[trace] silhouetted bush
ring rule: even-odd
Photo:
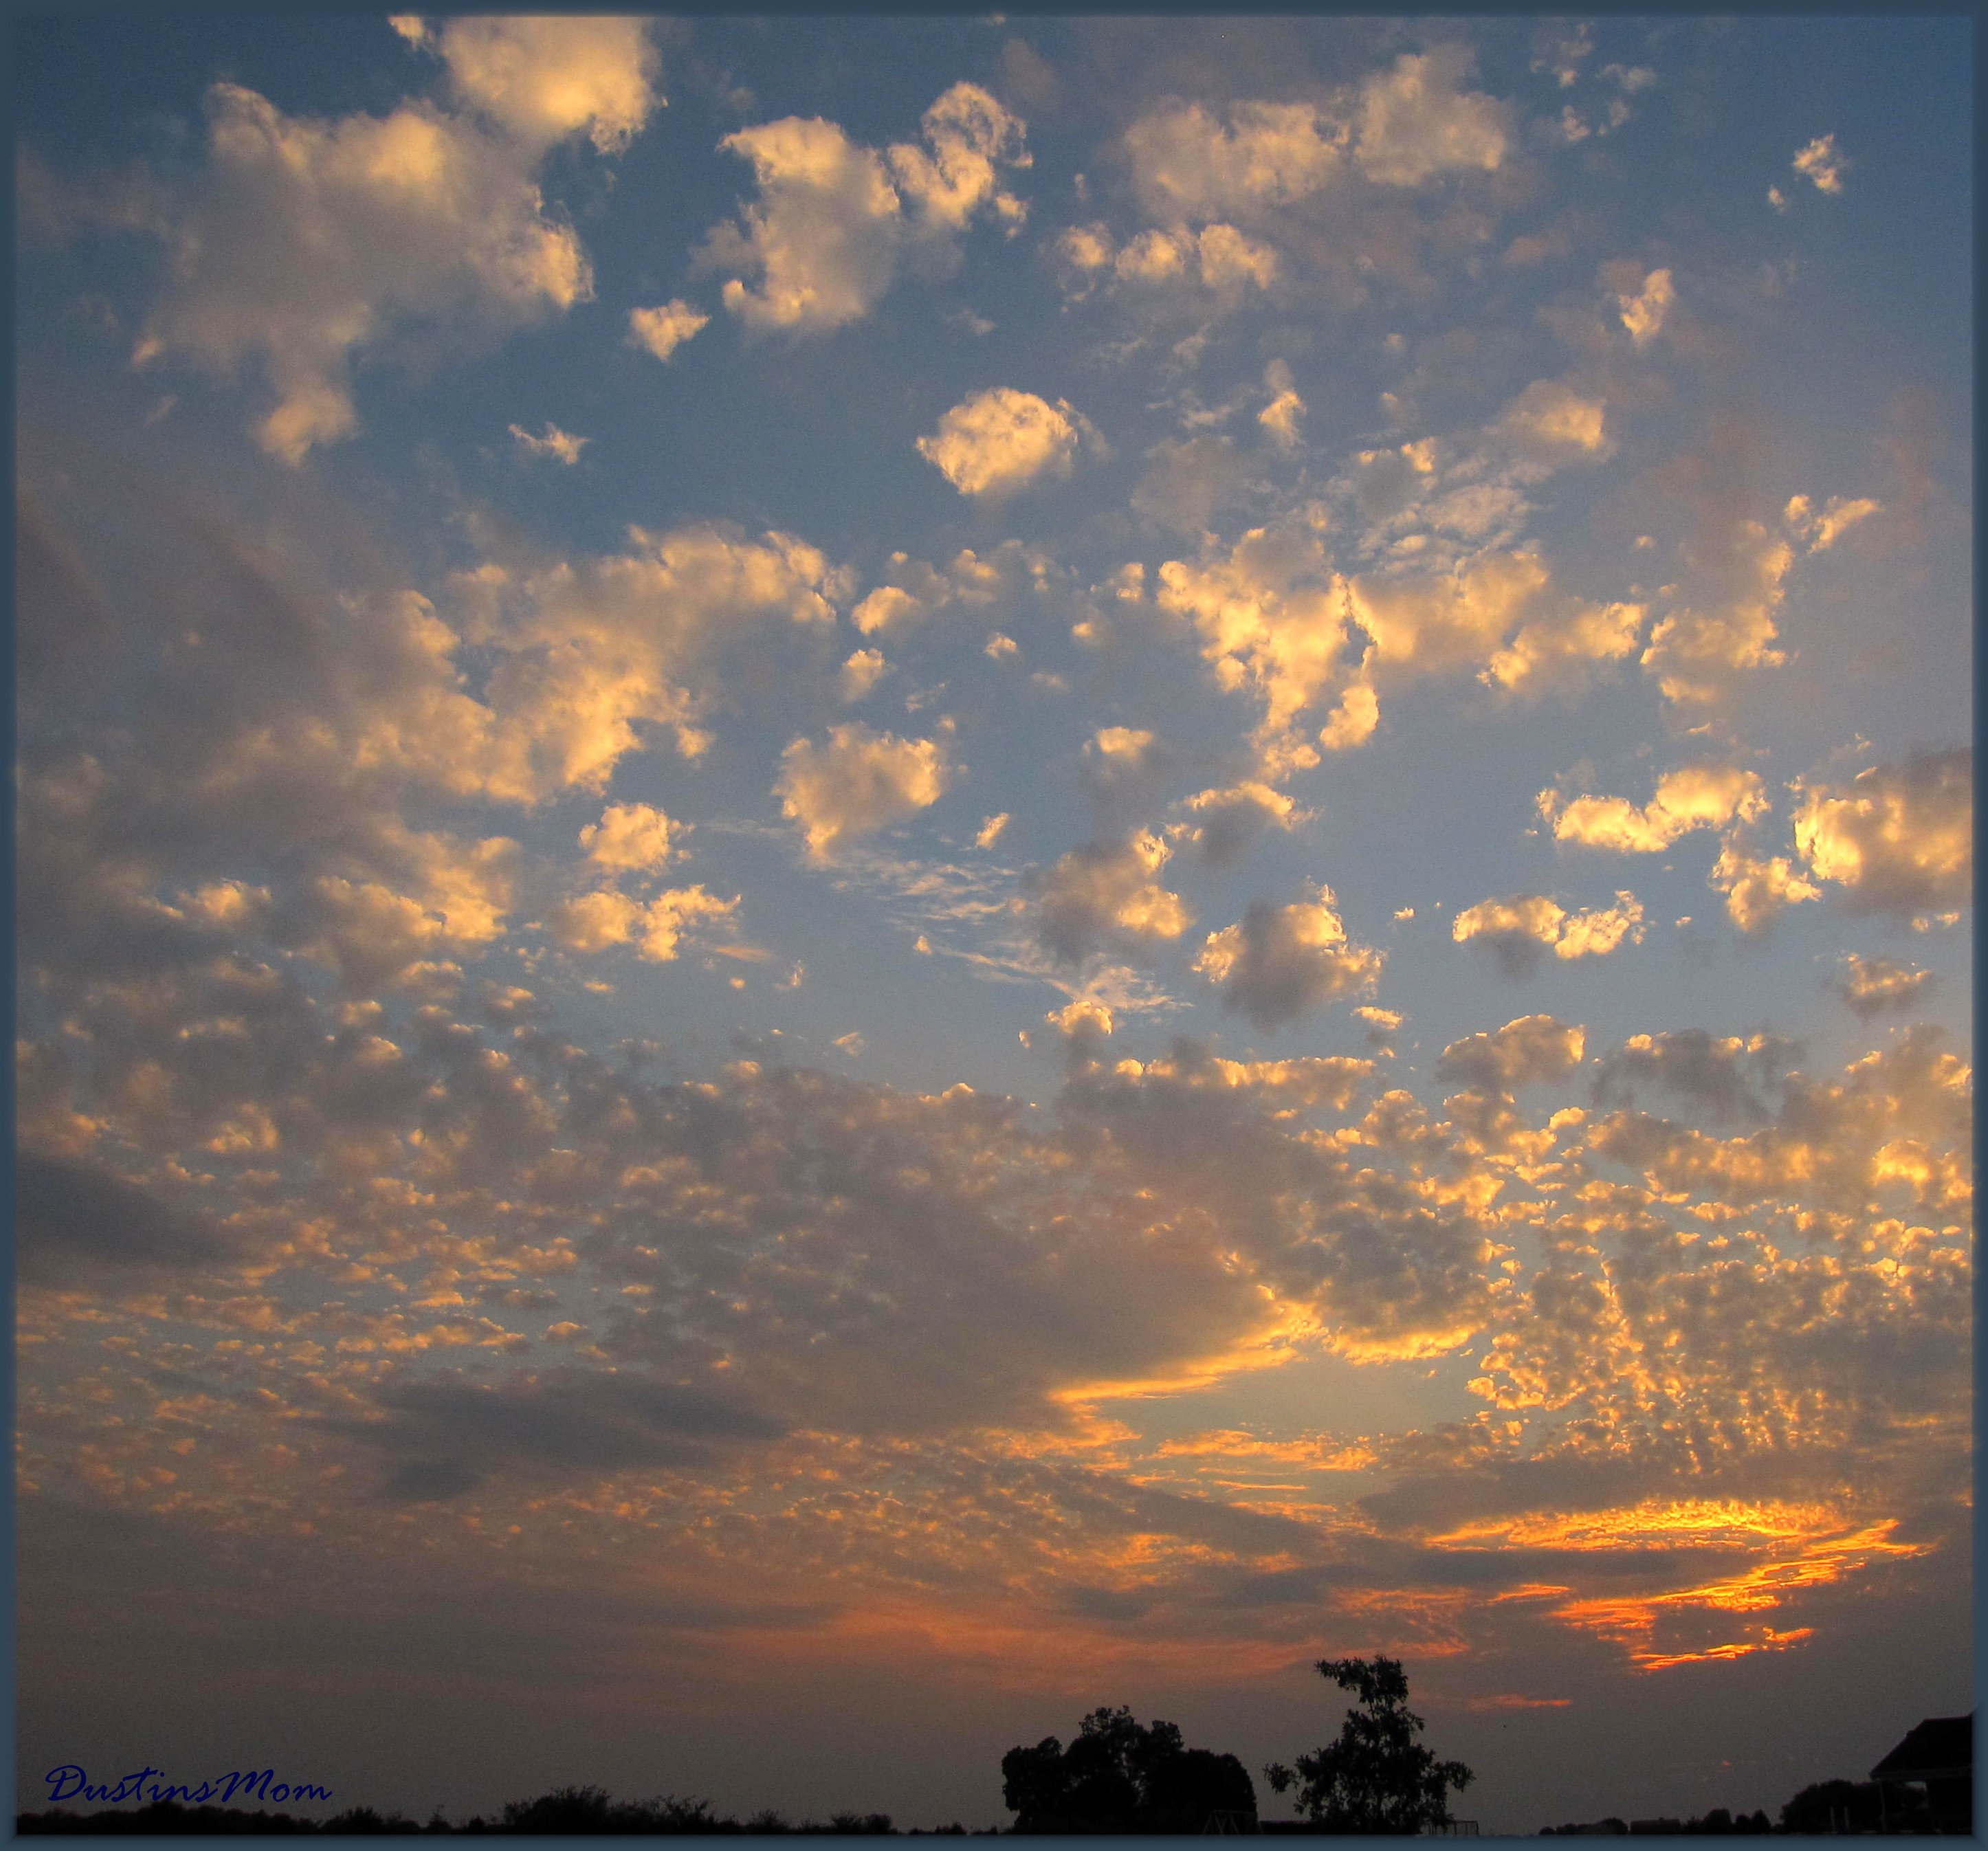
[[[1018,1833],[1201,1832],[1215,1814],[1227,1814],[1236,1828],[1253,1830],[1256,1820],[1253,1784],[1236,1756],[1185,1748],[1178,1726],[1161,1721],[1141,1728],[1128,1709],[1100,1708],[1083,1719],[1079,1737],[1066,1750],[1057,1738],[1046,1738],[1033,1748],[1018,1746],[1002,1758],[1004,1802],[1018,1816],[1013,1830]]]

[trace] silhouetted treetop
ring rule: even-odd
[[[1449,1820],[1447,1792],[1463,1788],[1475,1778],[1472,1771],[1459,1761],[1441,1761],[1417,1740],[1424,1727],[1423,1718],[1407,1709],[1408,1681],[1401,1662],[1384,1657],[1320,1660],[1317,1667],[1324,1677],[1358,1695],[1361,1707],[1349,1710],[1337,1740],[1298,1759],[1296,1771],[1277,1763],[1265,1767],[1266,1781],[1280,1794],[1297,1785],[1299,1806],[1308,1820],[1324,1832],[1412,1836]]]

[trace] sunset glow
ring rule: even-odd
[[[1001,1758],[1121,1704],[1261,1774],[1329,1740],[1345,1707],[1317,1660],[1398,1657],[1435,1751],[1478,1772],[1459,1809],[1483,1829],[1777,1805],[1972,1701],[1972,23],[1942,18],[288,17],[162,10],[19,24],[17,1039],[20,1794],[60,1766],[287,1766],[349,1805],[466,1814],[569,1783],[920,1826],[1005,1824]]]

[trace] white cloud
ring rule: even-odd
[[[423,103],[406,103],[384,119],[358,113],[333,122],[288,117],[255,91],[222,83],[208,93],[208,163],[190,198],[171,216],[170,279],[147,316],[134,361],[180,355],[226,373],[253,358],[265,370],[278,400],[257,431],[262,447],[291,463],[357,428],[349,377],[353,359],[389,338],[396,323],[417,317],[472,333],[528,325],[591,296],[592,272],[573,231],[546,215],[528,152]]]
[[[1540,815],[1552,824],[1556,839],[1620,853],[1659,853],[1686,833],[1701,829],[1721,829],[1734,822],[1750,822],[1765,814],[1770,806],[1758,775],[1735,766],[1709,763],[1682,766],[1662,775],[1649,802],[1639,809],[1621,798],[1583,795],[1569,800],[1552,790],[1541,792],[1537,799]]]
[[[1606,460],[1616,448],[1605,430],[1605,404],[1601,400],[1584,398],[1562,381],[1540,380],[1533,382],[1503,409],[1494,429],[1511,444],[1523,461],[1537,469],[1550,470],[1574,461]]]
[[[794,740],[783,754],[783,768],[775,786],[783,812],[802,832],[811,861],[827,863],[839,847],[931,806],[944,793],[953,775],[942,746],[935,741],[905,739],[852,724],[830,728],[827,743],[819,746],[803,738]]]
[[[1314,899],[1278,907],[1265,900],[1251,903],[1241,921],[1209,936],[1192,967],[1219,987],[1225,1005],[1237,1009],[1266,1032],[1283,1026],[1313,1009],[1347,995],[1371,988],[1381,971],[1383,954],[1348,941],[1330,889],[1320,884]]]
[[[1438,1066],[1439,1077],[1459,1079],[1472,1086],[1509,1092],[1523,1086],[1563,1077],[1580,1065],[1584,1054],[1585,1032],[1582,1027],[1561,1023],[1550,1015],[1537,1014],[1513,1020],[1493,1032],[1473,1034],[1444,1048]]]
[[[1288,451],[1297,449],[1300,443],[1300,424],[1306,410],[1304,401],[1294,389],[1289,364],[1281,360],[1273,360],[1265,367],[1265,383],[1273,395],[1270,403],[1258,414],[1258,421],[1278,448]]]
[[[1667,312],[1675,299],[1672,272],[1667,268],[1650,271],[1638,294],[1618,296],[1621,322],[1630,335],[1634,346],[1641,352],[1661,333]]]
[[[1756,521],[1742,517],[1715,522],[1696,554],[1706,594],[1674,607],[1656,623],[1639,661],[1645,671],[1655,676],[1664,698],[1679,706],[1706,708],[1724,700],[1743,673],[1784,664],[1785,654],[1770,647],[1779,636],[1775,616],[1784,596],[1783,582],[1795,557],[1788,542]]]
[[[601,154],[620,151],[640,132],[661,99],[654,89],[660,62],[644,19],[624,16],[453,17],[425,42],[434,43],[447,65],[455,93],[536,152],[583,130]]]
[[[411,764],[437,762],[437,775],[492,795],[528,802],[559,789],[603,789],[618,761],[642,744],[641,725],[674,728],[680,751],[695,757],[707,741],[697,724],[715,664],[735,634],[764,625],[831,626],[841,582],[818,551],[785,534],[768,533],[756,542],[714,527],[686,527],[658,537],[633,529],[629,553],[520,570],[492,565],[458,578],[454,588],[473,639],[499,651],[480,704],[459,691],[460,674],[445,661],[434,670],[448,690],[431,694],[423,709],[378,727],[367,749]],[[451,633],[442,627],[428,648],[446,650]],[[442,732],[428,709],[440,706],[451,727]]]
[[[991,849],[1001,837],[1011,819],[1009,813],[1002,812],[985,818],[975,837],[975,846],[982,850]]]
[[[1635,653],[1648,607],[1625,602],[1597,605],[1570,598],[1552,615],[1521,625],[1507,646],[1493,653],[1478,678],[1485,684],[1513,694],[1526,695],[1550,692],[1574,693],[1587,685],[1600,665],[1625,660]]]
[[[846,659],[838,674],[837,687],[840,697],[845,704],[854,704],[864,698],[883,677],[891,672],[891,666],[880,652],[871,649],[855,650]]]
[[[1267,208],[1292,204],[1325,186],[1342,165],[1348,130],[1327,120],[1313,104],[1241,101],[1229,106],[1227,126],[1200,103],[1170,103],[1134,121],[1124,135],[1134,187],[1148,214],[1165,224],[1205,222],[1236,215],[1258,216]]]
[[[1832,132],[1810,141],[1794,155],[1791,164],[1794,171],[1811,180],[1820,191],[1831,194],[1839,194],[1843,189],[1842,175],[1850,164],[1835,148],[1835,137]]]
[[[638,802],[608,805],[597,823],[588,825],[580,832],[580,844],[592,863],[607,870],[647,872],[661,869],[682,853],[672,839],[685,833],[693,826],[673,819],[661,810]]]
[[[1939,981],[1935,973],[1927,969],[1901,966],[1881,957],[1865,958],[1853,953],[1844,955],[1832,986],[1854,1013],[1865,1018],[1887,1011],[1906,1009],[1920,1003]]]
[[[644,904],[610,889],[583,894],[563,903],[553,910],[551,924],[555,940],[566,950],[586,954],[631,941],[645,960],[659,962],[673,961],[679,956],[685,938],[697,931],[702,924],[732,917],[742,902],[738,896],[728,901],[718,899],[700,886],[665,891]]]
[[[1053,404],[1032,394],[1002,387],[972,394],[943,414],[936,433],[917,439],[917,448],[963,495],[1002,499],[1043,477],[1068,475],[1071,470],[1084,420],[1063,400]]]
[[[1182,806],[1198,819],[1189,838],[1209,866],[1224,866],[1235,863],[1260,836],[1270,828],[1288,833],[1314,819],[1316,812],[1300,809],[1292,798],[1260,782],[1246,781],[1232,787],[1207,789],[1181,800]]]
[[[658,307],[633,309],[629,313],[630,339],[667,363],[678,348],[708,325],[710,317],[678,298]]]
[[[852,142],[840,125],[817,118],[789,117],[735,132],[720,144],[752,163],[760,198],[742,208],[739,224],[715,227],[705,243],[701,262],[730,274],[722,291],[725,307],[754,330],[821,333],[862,319],[883,296],[906,262],[941,272],[957,261],[957,235],[985,209],[1016,228],[1025,214],[1021,201],[999,187],[1000,169],[1027,166],[1023,125],[977,86],[960,83],[935,102],[922,120],[927,148],[898,144],[883,154]]]
[[[1200,279],[1205,287],[1219,291],[1249,283],[1259,290],[1267,290],[1278,275],[1279,260],[1274,249],[1260,241],[1251,238],[1230,225],[1215,224],[1203,227],[1196,242]]]
[[[1363,86],[1355,157],[1367,178],[1385,184],[1413,187],[1445,172],[1495,171],[1502,165],[1509,143],[1505,106],[1483,93],[1461,92],[1457,86],[1470,65],[1469,54],[1460,47],[1445,46],[1423,55],[1403,54],[1390,73],[1374,74]]]
[[[1645,931],[1642,909],[1631,893],[1619,891],[1615,907],[1572,914],[1548,897],[1523,894],[1485,900],[1459,913],[1452,924],[1452,939],[1459,944],[1476,943],[1489,951],[1506,974],[1518,976],[1530,972],[1546,951],[1564,960],[1609,954],[1625,943],[1641,944]]]
[[[1845,905],[1851,912],[1928,914],[1970,903],[1973,887],[1972,752],[1964,748],[1868,767],[1844,785],[1802,785],[1793,822],[1796,846],[1814,878],[1841,886]]]
[[[514,423],[508,429],[522,451],[529,458],[549,456],[564,466],[576,465],[583,448],[591,439],[573,435],[548,422],[543,436],[535,436]]]
[[[1156,878],[1172,855],[1170,846],[1150,831],[1137,831],[1115,843],[1084,843],[1064,854],[1047,872],[1036,870],[1026,880],[1025,888],[1037,902],[1037,931],[1043,945],[1060,964],[1079,964],[1094,951],[1104,947],[1140,949],[1179,938],[1192,920],[1179,896],[1160,886]]]
[[[1337,752],[1355,749],[1368,743],[1377,729],[1379,718],[1378,696],[1370,683],[1356,682],[1347,687],[1318,734],[1318,743],[1327,751]]]
[[[1252,529],[1224,558],[1215,553],[1194,563],[1172,559],[1160,565],[1157,600],[1162,609],[1190,617],[1200,636],[1202,653],[1225,690],[1253,687],[1265,704],[1260,734],[1268,741],[1284,734],[1302,711],[1334,686],[1342,673],[1347,611],[1345,581],[1334,571],[1317,533],[1303,526]]]
[[[1789,500],[1783,515],[1789,527],[1806,541],[1810,554],[1828,549],[1843,533],[1864,520],[1883,512],[1881,504],[1871,498],[1831,498],[1821,513],[1816,513],[1808,497],[1799,495]]]
[[[1751,934],[1766,926],[1787,906],[1821,899],[1822,890],[1802,876],[1794,861],[1785,856],[1756,857],[1743,846],[1736,833],[1725,842],[1708,879],[1711,887],[1726,894],[1728,915],[1740,931]]]

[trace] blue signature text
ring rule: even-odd
[[[44,1777],[50,1789],[48,1802],[52,1805],[72,1799],[116,1805],[130,1799],[145,1799],[154,1803],[178,1800],[193,1804],[231,1801],[238,1792],[260,1803],[303,1800],[329,1800],[331,1789],[320,1785],[276,1782],[273,1769],[233,1773],[194,1786],[161,1785],[164,1772],[148,1767],[123,1776],[117,1783],[90,1785],[83,1767],[71,1764],[53,1769]]]

